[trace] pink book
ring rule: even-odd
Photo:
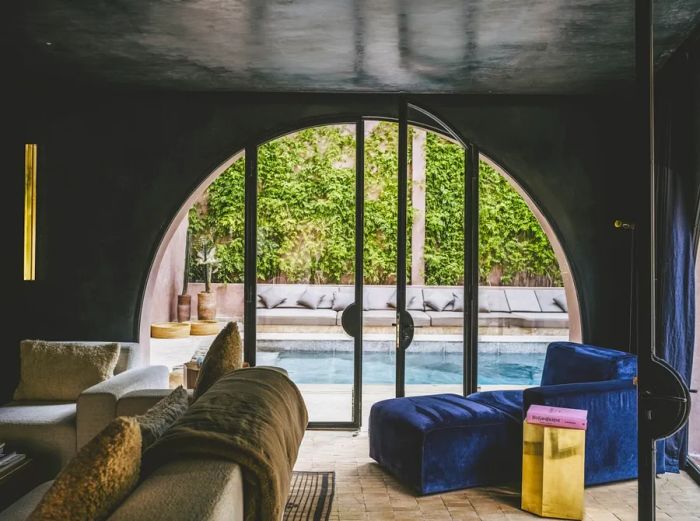
[[[587,410],[574,409],[539,405],[531,405],[527,412],[526,421],[531,424],[535,424],[558,427],[585,430],[587,426]]]

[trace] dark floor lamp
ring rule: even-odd
[[[628,352],[637,354],[636,344],[635,340],[636,334],[636,325],[635,314],[636,308],[635,304],[636,290],[634,252],[635,247],[634,238],[634,233],[636,227],[634,223],[627,222],[617,219],[613,224],[615,229],[630,232],[629,257],[629,321]]]

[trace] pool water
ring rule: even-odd
[[[257,364],[278,366],[287,370],[293,381],[300,384],[353,384],[353,354],[349,352],[320,352],[284,351],[282,352],[257,352]],[[479,353],[478,385],[536,385],[540,382],[545,353]],[[406,355],[406,384],[462,384],[462,353],[412,353],[408,351]],[[391,384],[395,382],[395,355],[391,352],[372,352],[363,354],[363,384]]]

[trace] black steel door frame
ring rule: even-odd
[[[356,135],[355,190],[355,273],[354,282],[355,304],[348,307],[344,313],[343,328],[353,339],[353,383],[351,421],[313,421],[308,424],[308,429],[326,429],[355,430],[360,428],[362,412],[362,366],[363,344],[362,329],[363,299],[364,199],[364,118],[359,118],[354,122]],[[257,326],[256,322],[257,300],[257,253],[258,143],[251,143],[245,147],[245,218],[244,263],[244,358],[252,366],[256,366],[257,342]]]
[[[398,180],[397,279],[396,390],[396,397],[405,397],[406,361],[406,351],[412,343],[414,332],[413,320],[407,309],[406,289],[407,263],[408,159],[408,109],[413,109],[434,121],[436,129],[442,130],[462,145],[465,154],[464,199],[463,215],[464,245],[463,254],[464,258],[463,363],[463,392],[464,396],[477,391],[478,361],[478,323],[479,213],[479,151],[477,146],[470,142],[465,143],[444,123],[427,111],[401,97],[399,101],[398,116]]]
[[[479,153],[477,147],[460,139],[441,121],[421,107],[409,103],[404,97],[400,97],[398,111],[398,173],[397,272],[396,363],[396,397],[405,396],[406,351],[411,345],[414,331],[413,320],[407,309],[407,250],[408,178],[408,112],[409,106],[435,121],[435,130],[444,132],[463,145],[465,156],[464,205],[464,305],[463,395],[477,391],[478,311],[478,227]],[[356,134],[355,187],[355,303],[344,312],[343,327],[354,340],[354,363],[352,413],[351,422],[310,422],[308,429],[360,429],[362,422],[363,303],[364,287],[364,177],[365,155],[364,129],[365,117],[359,117],[354,121]],[[256,316],[257,304],[257,250],[258,142],[250,142],[245,148],[245,213],[244,268],[244,358],[252,366],[256,366],[257,334]]]

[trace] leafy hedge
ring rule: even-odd
[[[355,139],[353,126],[338,125],[311,128],[271,141],[258,148],[258,231],[257,276],[260,281],[334,283],[351,283],[354,277],[355,203]],[[480,281],[489,284],[561,284],[561,277],[551,246],[526,204],[502,176],[482,161],[480,168]],[[457,284],[463,281],[463,205],[464,153],[461,147],[429,131],[426,142],[426,203],[425,278],[427,284]],[[397,127],[395,123],[368,124],[369,133],[365,140],[365,195],[364,264],[365,282],[369,284],[392,283],[396,280],[397,188]],[[202,199],[190,210],[189,221],[195,250],[207,243],[216,243],[218,263],[213,280],[220,282],[242,282],[244,266],[244,162],[237,161],[212,183]],[[193,262],[190,275],[192,280],[203,280],[203,268]],[[410,229],[412,217],[409,211],[408,270],[410,276]]]

